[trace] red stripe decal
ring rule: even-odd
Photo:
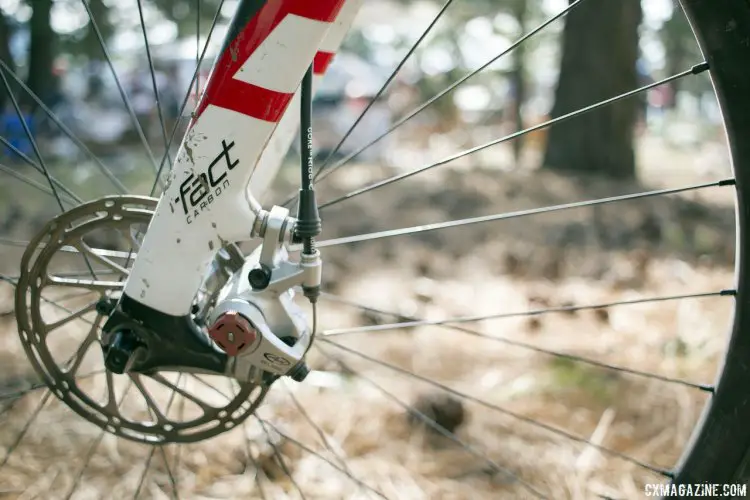
[[[335,54],[333,53],[319,51],[316,55],[314,59],[313,68],[314,73],[320,75],[324,74],[327,70],[331,63],[333,59]]]
[[[231,43],[215,64],[215,68],[196,111],[196,119],[210,104],[266,121],[277,122],[283,114],[293,95],[265,89],[233,78],[245,62],[287,15],[291,14],[328,23],[334,20],[345,0],[269,0]]]

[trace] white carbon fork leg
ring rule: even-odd
[[[278,123],[209,104],[194,122],[186,136],[135,262],[124,291],[127,296],[155,310],[174,316],[188,315],[194,297],[213,254],[226,242],[249,240],[257,212],[260,207],[251,194],[259,191],[247,188],[253,173],[263,180],[262,168],[274,168],[274,161],[258,162]],[[292,94],[297,91],[300,81],[334,23],[324,22],[288,14],[250,56],[233,78],[270,91]],[[330,1],[330,9],[342,7],[343,1]],[[348,29],[348,25],[343,28],[342,38]],[[299,111],[289,108],[288,112],[294,114]],[[357,4],[361,0],[348,0]]]
[[[266,202],[264,197],[276,176],[285,156],[289,150],[299,128],[300,122],[299,108],[301,95],[298,88],[293,99],[273,133],[251,177],[249,188],[253,197],[261,202]],[[336,54],[351,26],[364,0],[347,0],[325,37],[319,49],[318,55]],[[324,65],[320,71],[316,66],[314,74],[313,89],[317,90],[328,66]]]

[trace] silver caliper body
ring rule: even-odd
[[[252,233],[263,238],[263,243],[246,260],[243,266],[228,282],[217,297],[216,305],[209,315],[207,324],[215,326],[234,312],[249,323],[254,333],[252,340],[235,356],[230,356],[226,373],[239,380],[259,382],[263,372],[279,375],[287,375],[303,369],[304,357],[310,345],[312,333],[303,310],[295,301],[295,286],[314,287],[320,285],[322,265],[319,252],[312,256],[301,255],[299,263],[291,261],[285,245],[290,243],[296,220],[290,217],[286,208],[275,206],[269,212],[263,211]],[[253,288],[248,278],[251,272],[260,270],[270,275],[266,286],[261,289]]]

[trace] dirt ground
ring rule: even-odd
[[[15,449],[0,472],[0,499],[66,498],[76,482],[73,499],[133,498],[147,469],[139,498],[173,498],[170,474],[176,479],[180,498],[301,498],[315,499],[374,498],[375,494],[357,485],[347,473],[391,499],[535,498],[527,484],[551,498],[640,498],[644,484],[662,481],[658,474],[569,437],[578,437],[666,470],[675,464],[702,410],[706,393],[694,388],[607,369],[548,354],[552,350],[695,383],[712,383],[722,355],[733,306],[731,298],[716,296],[519,316],[450,325],[345,333],[348,327],[399,322],[414,318],[433,320],[697,293],[712,293],[733,287],[734,223],[731,188],[715,187],[702,191],[587,207],[324,249],[326,291],[381,311],[362,310],[330,299],[321,300],[321,339],[310,361],[316,370],[304,384],[279,383],[257,414],[276,428],[276,432],[250,418],[245,425],[199,444],[153,448],[105,435],[52,398],[35,414],[44,391],[0,400],[0,457]],[[460,166],[422,175],[324,210],[323,239],[637,192],[645,187],[592,179],[575,179],[521,169],[512,172]],[[644,158],[646,189],[682,186],[729,176],[727,170],[677,172],[669,167],[696,159],[694,153],[660,151]],[[0,395],[23,390],[36,380],[20,347],[12,314],[2,314],[0,321]],[[361,165],[338,173],[320,188],[323,201],[395,172],[378,167]],[[452,440],[431,432],[405,409],[411,405],[456,432]],[[12,289],[0,284],[0,313],[11,310]],[[20,253],[7,249],[2,270],[10,272]],[[9,233],[22,236],[28,224],[22,215]],[[103,376],[89,384],[100,391]],[[436,383],[454,391],[449,399]],[[79,297],[64,304],[75,310]]]

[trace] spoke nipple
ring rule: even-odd
[[[709,69],[709,66],[708,62],[703,62],[693,66],[691,69],[691,73],[696,75],[701,73]]]
[[[720,291],[719,295],[722,296],[735,296],[737,295],[737,291],[734,289],[726,289],[728,290],[724,290]]]
[[[736,179],[732,178],[730,179],[726,179],[718,182],[718,186],[732,186],[736,185]]]

